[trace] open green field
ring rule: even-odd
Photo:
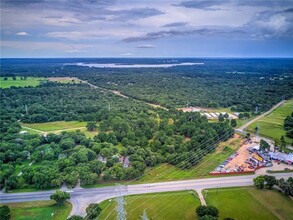
[[[260,135],[262,135],[269,138],[274,138],[280,139],[280,137],[286,133],[283,126],[284,126],[284,119],[292,113],[293,109],[293,99],[287,101],[281,106],[276,109],[270,114],[251,124],[248,128],[249,132],[254,132],[255,127],[259,126]],[[287,137],[285,137],[286,141],[291,144],[293,140]]]
[[[15,79],[14,81],[12,77],[7,77],[7,80],[4,80],[4,77],[0,77],[0,88],[10,88],[12,86],[18,87],[33,86],[37,86],[39,85],[41,81],[45,80],[45,78],[41,77],[27,77],[26,80],[21,80],[21,78],[20,77],[16,77],[16,81]]]
[[[139,219],[145,208],[149,219],[166,220],[166,219],[170,220],[187,219],[185,220],[197,219],[195,211],[196,207],[200,205],[200,201],[197,197],[197,194],[193,191],[181,191],[177,192],[157,193],[139,195],[133,195],[125,197],[127,217],[128,220],[135,220]],[[116,202],[112,199],[110,203],[108,199],[100,204],[103,211],[99,219],[105,219],[108,215],[107,219],[112,220],[116,219]]]
[[[75,77],[49,77],[48,80],[50,81],[62,83],[66,84],[71,83],[69,84],[74,83],[79,83],[82,81]]]
[[[62,205],[58,206],[55,202],[56,201],[49,200],[51,201],[38,201],[30,202],[14,203],[8,204],[11,210],[11,220],[40,220],[38,219],[45,220],[65,220],[68,216],[69,215],[72,208],[72,205],[68,202],[67,202]]]
[[[274,190],[259,190],[252,187],[246,188],[234,188],[212,189],[207,191],[206,201],[208,205],[213,205],[219,209],[220,215],[220,219],[228,217],[240,220],[254,219],[263,220],[269,220],[277,219],[288,220],[292,219],[293,213],[293,201],[289,198],[284,196],[280,193]],[[202,194],[205,195],[205,192]]]
[[[25,123],[21,123],[21,127],[22,126],[26,128],[29,128],[41,131],[42,132],[57,132],[61,130],[67,130],[82,129],[86,127],[87,122],[71,121],[55,121],[55,122],[37,123],[31,123],[33,124]]]
[[[63,131],[72,131],[79,130],[87,136],[87,137],[92,138],[98,134],[99,133],[98,129],[97,131],[87,131],[86,126],[87,122],[71,121],[54,121],[56,122],[36,123],[31,123],[33,124],[25,123],[20,123],[22,127],[22,131],[26,131],[32,134],[52,133],[59,133]]]

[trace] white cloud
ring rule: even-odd
[[[27,36],[30,35],[26,32],[17,32],[16,35],[19,36]]]
[[[2,41],[1,43],[1,47],[11,48],[21,50],[53,50],[66,52],[81,51],[85,49],[93,47],[91,46],[93,45],[83,44],[69,44],[58,42],[44,42],[26,41]]]
[[[124,53],[119,55],[123,56],[131,56],[135,54],[132,53]]]
[[[146,49],[155,48],[157,47],[151,44],[141,44],[143,45],[138,45],[137,48],[145,48]]]

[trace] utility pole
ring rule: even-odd
[[[127,215],[124,205],[125,204],[124,197],[123,198],[124,194],[121,184],[120,186],[120,184],[116,184],[116,189],[118,192],[118,197],[116,199],[117,205],[116,209],[117,213],[117,218],[115,219],[120,220],[125,220],[127,219],[126,217],[126,213]]]
[[[27,115],[28,113],[28,108],[26,104],[25,103],[25,109]]]
[[[258,114],[258,106],[256,106],[255,109],[255,114]]]
[[[141,217],[142,220],[149,220],[148,215],[147,217],[146,209],[144,209],[144,211]]]

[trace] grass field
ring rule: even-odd
[[[56,122],[38,123],[34,123],[30,124],[26,123],[21,123],[22,129],[20,130],[27,131],[32,134],[52,133],[59,133],[63,131],[72,131],[79,130],[84,133],[87,137],[92,138],[97,135],[100,131],[87,131],[86,126],[87,122],[71,121],[54,121]]]
[[[26,123],[21,123],[21,127],[22,126],[33,129],[38,130],[42,132],[57,132],[61,130],[72,130],[80,128],[81,129],[86,127],[87,122],[71,121],[54,121],[56,122],[38,123],[34,123],[30,124]],[[28,128],[27,130],[29,130]]]
[[[180,192],[157,193],[138,195],[127,196],[125,197],[127,217],[128,220],[134,220],[141,219],[140,217],[146,207],[146,212],[149,219],[166,220],[166,219],[170,220],[187,219],[185,220],[197,219],[195,212],[196,207],[201,204],[199,200],[196,193],[192,191],[178,191]],[[101,203],[101,207],[103,210],[102,214],[98,219],[105,219],[109,215],[107,219],[112,220],[116,219],[116,212],[114,209],[116,208],[116,204],[115,200],[111,200],[110,205],[108,200]]]
[[[35,86],[39,85],[42,80],[45,80],[45,78],[37,77],[27,77],[27,79],[22,81],[20,77],[16,77],[16,80],[13,80],[12,77],[8,77],[8,79],[6,80],[4,80],[4,77],[0,77],[0,88],[10,88],[12,86],[20,87],[31,86]]]
[[[247,188],[238,188],[216,189],[208,190],[207,194],[206,199],[207,204],[213,205],[219,209],[220,215],[220,220],[226,217],[230,217],[235,219],[242,220],[253,219],[264,220],[271,219],[269,220],[280,219],[287,220],[292,219],[293,213],[293,201],[289,198],[284,196],[278,192],[273,190],[259,190],[252,187]]]
[[[254,132],[255,126],[256,128],[258,124],[259,126],[260,130],[260,135],[271,138],[275,138],[280,139],[280,137],[286,133],[283,127],[285,118],[292,113],[293,109],[293,99],[286,101],[283,105],[279,107],[270,114],[251,124],[248,128],[249,132]],[[287,142],[291,144],[293,140],[287,137],[285,137]]]
[[[48,80],[50,81],[62,83],[66,84],[69,83],[79,83],[81,82],[80,79],[79,79],[75,77],[49,77]]]
[[[52,201],[38,201],[30,202],[14,203],[8,204],[11,210],[11,216],[10,220],[40,220],[38,219],[45,220],[65,220],[68,216],[69,215],[72,208],[72,205],[68,202],[67,202],[60,206],[56,205],[55,201],[50,200]]]

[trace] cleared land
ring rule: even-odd
[[[125,199],[126,205],[127,219],[131,220],[135,220],[139,219],[143,212],[146,207],[146,212],[149,219],[173,220],[184,219],[197,219],[195,211],[196,207],[201,204],[198,198],[197,199],[197,194],[193,191],[181,191],[179,192],[157,193],[141,195],[126,196]],[[108,200],[101,203],[101,207],[103,211],[99,219],[104,219],[108,216],[108,220],[116,219],[116,204],[115,200],[111,200],[110,205]]]
[[[75,77],[48,77],[50,78],[46,78],[50,81],[63,83],[67,84],[68,83],[78,83],[82,82],[81,80]]]
[[[146,170],[147,175],[141,179],[136,182],[145,182],[162,181],[177,180],[190,179],[197,178],[210,177],[209,173],[212,171],[220,164],[229,156],[235,151],[236,151],[241,144],[245,140],[240,136],[236,134],[231,138],[227,141],[220,143],[217,149],[213,152],[207,155],[196,165],[190,169],[184,170],[168,164],[163,164],[156,167],[151,170]]]
[[[267,220],[280,219],[287,220],[292,219],[293,213],[293,201],[289,198],[284,196],[278,192],[273,190],[259,190],[251,187],[249,188],[239,188],[217,189],[212,189],[207,191],[207,193],[203,192],[204,196],[206,193],[206,201],[208,205],[213,205],[219,209],[220,215],[220,219],[227,217],[242,220],[250,219]]]
[[[20,77],[16,77],[16,81],[15,79],[14,81],[12,77],[7,77],[7,80],[4,80],[5,77],[0,77],[0,88],[9,88],[13,86],[18,87],[33,86],[37,86],[41,83],[40,82],[45,80],[45,78],[41,77],[27,77],[24,81],[24,78],[22,81]]]
[[[49,219],[56,220],[65,220],[68,216],[69,215],[72,208],[72,205],[68,202],[67,202],[62,205],[58,206],[55,202],[55,201],[50,200],[52,201],[36,201],[32,202],[14,203],[8,204],[11,210],[11,220],[38,220],[40,219],[45,220]]]
[[[87,124],[86,122],[72,121],[54,121],[56,122],[38,123],[30,123],[32,124],[26,123],[21,123],[21,126],[26,127],[24,128],[29,128],[41,131],[42,132],[57,132],[61,130],[72,130],[81,128],[85,128],[86,124]],[[30,129],[26,129],[28,130]]]
[[[293,99],[289,99],[291,100],[286,101],[283,105],[274,110],[273,112],[266,116],[253,123],[248,127],[248,131],[253,132],[254,132],[255,127],[259,126],[260,135],[270,138],[276,139],[275,138],[279,139],[283,135],[285,136],[286,131],[284,129],[284,119],[292,113],[293,109]],[[293,140],[287,137],[285,137],[286,141],[291,144]]]

